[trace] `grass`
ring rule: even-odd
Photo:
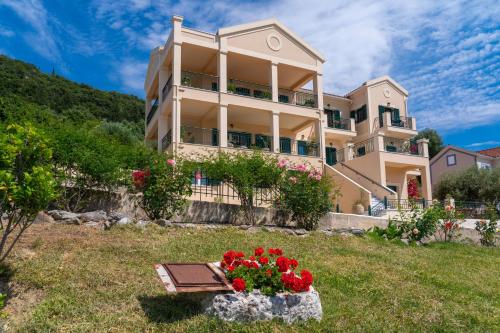
[[[6,308],[8,324],[14,331],[25,332],[251,332],[381,331],[434,332],[466,331],[487,332],[500,331],[500,250],[469,245],[436,243],[425,247],[412,247],[365,238],[328,237],[320,233],[300,237],[265,231],[252,234],[232,228],[213,230],[147,228],[142,230],[131,227],[114,228],[108,231],[99,231],[83,227],[50,225],[36,225],[24,237],[9,260],[12,284],[25,293],[9,300]],[[320,293],[324,314],[322,321],[289,326],[277,321],[245,324],[226,323],[199,313],[196,305],[181,297],[166,296],[152,265],[161,262],[208,262],[218,260],[226,249],[233,248],[250,252],[258,245],[284,248],[285,254],[298,258],[301,267],[310,269],[315,277],[315,287]],[[35,297],[28,297],[31,292]]]

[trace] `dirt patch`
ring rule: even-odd
[[[4,307],[3,313],[7,316],[2,321],[4,331],[8,332],[13,328],[17,327],[24,322],[30,317],[31,313],[36,306],[44,297],[44,293],[42,290],[28,287],[14,282],[10,282],[7,289],[5,285],[2,286],[3,292],[7,292],[8,296],[5,308]]]

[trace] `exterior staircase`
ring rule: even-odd
[[[372,196],[371,199],[371,215],[373,216],[380,217],[386,215],[387,212],[385,206],[384,201],[374,196]]]

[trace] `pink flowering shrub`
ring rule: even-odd
[[[161,218],[170,219],[176,214],[181,213],[187,204],[187,197],[191,195],[191,178],[192,166],[187,162],[166,158],[162,155],[153,158],[150,162],[149,167],[144,170],[136,170],[132,172],[132,180],[136,191],[143,193],[138,202],[139,206],[144,209],[149,218],[153,219],[157,219]]]
[[[438,228],[441,239],[447,242],[451,241],[456,238],[460,235],[461,222],[463,221],[463,216],[451,205],[447,203],[441,213],[442,217]]]
[[[303,164],[293,165],[282,160],[276,165],[283,169],[283,176],[279,184],[279,195],[276,201],[275,206],[283,212],[289,215],[292,221],[296,222],[297,226],[308,230],[312,230],[316,228],[320,218],[331,209],[331,190],[333,185],[328,178],[325,177],[320,170],[315,169],[309,165]]]

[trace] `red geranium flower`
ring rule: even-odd
[[[307,270],[303,270],[300,272],[302,279],[303,283],[306,290],[307,291],[312,284],[313,282],[313,277],[311,273]]]
[[[285,288],[287,289],[291,289],[292,288],[295,275],[293,272],[289,272],[291,273],[282,273],[281,278],[282,283],[283,283]]]
[[[275,255],[279,256],[283,255],[283,251],[281,249],[277,248],[269,248],[268,253],[271,255]]]
[[[234,290],[240,292],[245,290],[246,288],[246,283],[244,279],[240,278],[235,278],[232,283],[232,288],[233,286]]]
[[[233,272],[235,268],[235,266],[231,265],[228,267],[228,271]]]
[[[266,274],[269,278],[270,277],[272,276],[272,271],[273,270],[270,269],[266,270]]]
[[[259,261],[262,265],[268,264],[269,260],[267,257],[261,257],[260,256]]]
[[[250,268],[259,269],[259,264],[258,266],[257,262],[253,261],[250,263]]]
[[[229,265],[234,261],[236,254],[237,253],[233,250],[230,250],[223,254],[224,262],[228,265]]]
[[[289,267],[288,260],[286,257],[280,256],[282,257],[278,257],[276,261],[276,265],[277,265],[279,269],[277,270],[280,272],[284,272],[288,271]]]
[[[296,276],[293,279],[293,283],[292,287],[291,287],[294,292],[298,292],[305,291],[305,289],[304,284],[302,279]]]
[[[237,258],[244,258],[245,257],[244,253],[240,251],[241,252],[237,252],[236,255]]]
[[[255,256],[251,256],[248,258],[252,261],[255,261],[256,257],[255,259]]]
[[[259,248],[256,248],[254,252],[255,256],[262,256],[263,252],[264,254],[264,249],[261,247],[257,247]]]
[[[289,264],[292,270],[297,268],[298,264],[298,261],[295,259],[290,259],[289,262]]]

